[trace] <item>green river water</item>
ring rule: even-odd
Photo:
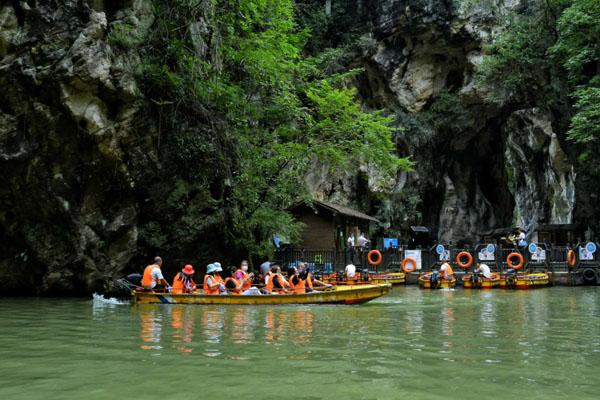
[[[361,306],[194,306],[113,304],[109,301],[85,299],[0,299],[0,399],[264,399],[479,399],[483,398],[562,399],[600,399],[600,288],[550,288],[531,291],[422,291],[415,287],[395,288],[390,295]]]

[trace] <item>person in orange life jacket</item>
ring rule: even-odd
[[[179,272],[175,276],[173,280],[172,289],[172,293],[176,294],[187,293],[192,293],[196,290],[196,285],[193,280],[194,270],[192,265],[188,264]]]
[[[229,268],[230,276],[225,279],[224,284],[226,291],[230,294],[239,295],[243,293],[243,287],[244,281],[237,279],[236,274],[238,269],[234,266]]]
[[[296,294],[302,294],[306,293],[305,287],[306,283],[305,280],[300,279],[297,268],[293,267],[288,269],[288,278],[289,288]]]
[[[243,289],[248,290],[252,287],[252,283],[254,278],[254,273],[248,273],[248,264],[247,260],[242,260],[239,268],[235,272],[235,279],[243,282]]]
[[[452,268],[449,263],[446,262],[442,264],[440,268],[439,273],[441,277],[447,280],[451,280],[454,274]]]
[[[327,284],[315,278],[312,274],[307,268],[305,262],[298,263],[299,278],[306,282],[306,291],[308,292],[312,291],[314,286],[318,286],[331,287],[331,284]]]
[[[207,272],[204,278],[203,287],[204,294],[211,295],[219,294],[224,291],[225,291],[225,287],[223,283],[223,279],[221,278],[220,273],[222,269],[219,263],[212,263],[207,266]]]
[[[164,278],[161,271],[162,261],[161,257],[154,257],[154,263],[146,267],[143,274],[142,281],[142,287],[147,290],[157,290],[165,288],[169,290],[170,288],[169,284]]]
[[[273,265],[270,270],[270,274],[267,279],[266,287],[267,293],[284,293],[289,286],[289,284],[281,274],[281,268],[277,265]]]

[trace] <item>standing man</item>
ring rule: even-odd
[[[168,282],[164,278],[161,271],[162,261],[161,257],[154,257],[154,263],[146,267],[143,274],[142,281],[142,287],[147,290],[160,289],[170,289]]]

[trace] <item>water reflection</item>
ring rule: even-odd
[[[143,343],[142,342],[141,348],[145,350],[161,349],[162,347],[158,344],[161,342],[162,324],[162,314],[159,309],[150,305],[146,306],[144,305],[139,307],[140,329],[140,337]]]

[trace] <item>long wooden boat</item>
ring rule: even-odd
[[[144,292],[132,292],[134,303],[141,304],[191,304],[206,305],[211,304],[234,305],[269,305],[292,304],[358,304],[367,302],[390,292],[391,284],[381,284],[379,285],[355,285],[335,286],[305,294],[283,294],[261,295],[206,295],[198,293],[188,294],[179,294]]]
[[[405,283],[405,274],[402,272],[383,272],[381,273],[369,274],[367,279],[363,276],[359,274],[352,278],[346,277],[338,277],[336,273],[323,276],[321,279],[323,282],[338,285],[353,285],[376,284],[384,284],[399,285]]]
[[[514,275],[509,275],[503,276],[500,280],[499,287],[503,289],[531,289],[544,287],[549,285],[550,279],[548,272],[538,272],[536,273],[518,273]]]
[[[436,289],[453,288],[456,284],[456,279],[453,275],[450,281],[444,278],[432,279],[432,272],[421,274],[418,279],[419,287],[423,289]]]
[[[482,276],[478,276],[475,280],[472,273],[466,273],[462,278],[463,287],[467,289],[491,289],[500,285],[501,279],[499,275],[495,273],[491,274],[490,278],[486,278]]]

